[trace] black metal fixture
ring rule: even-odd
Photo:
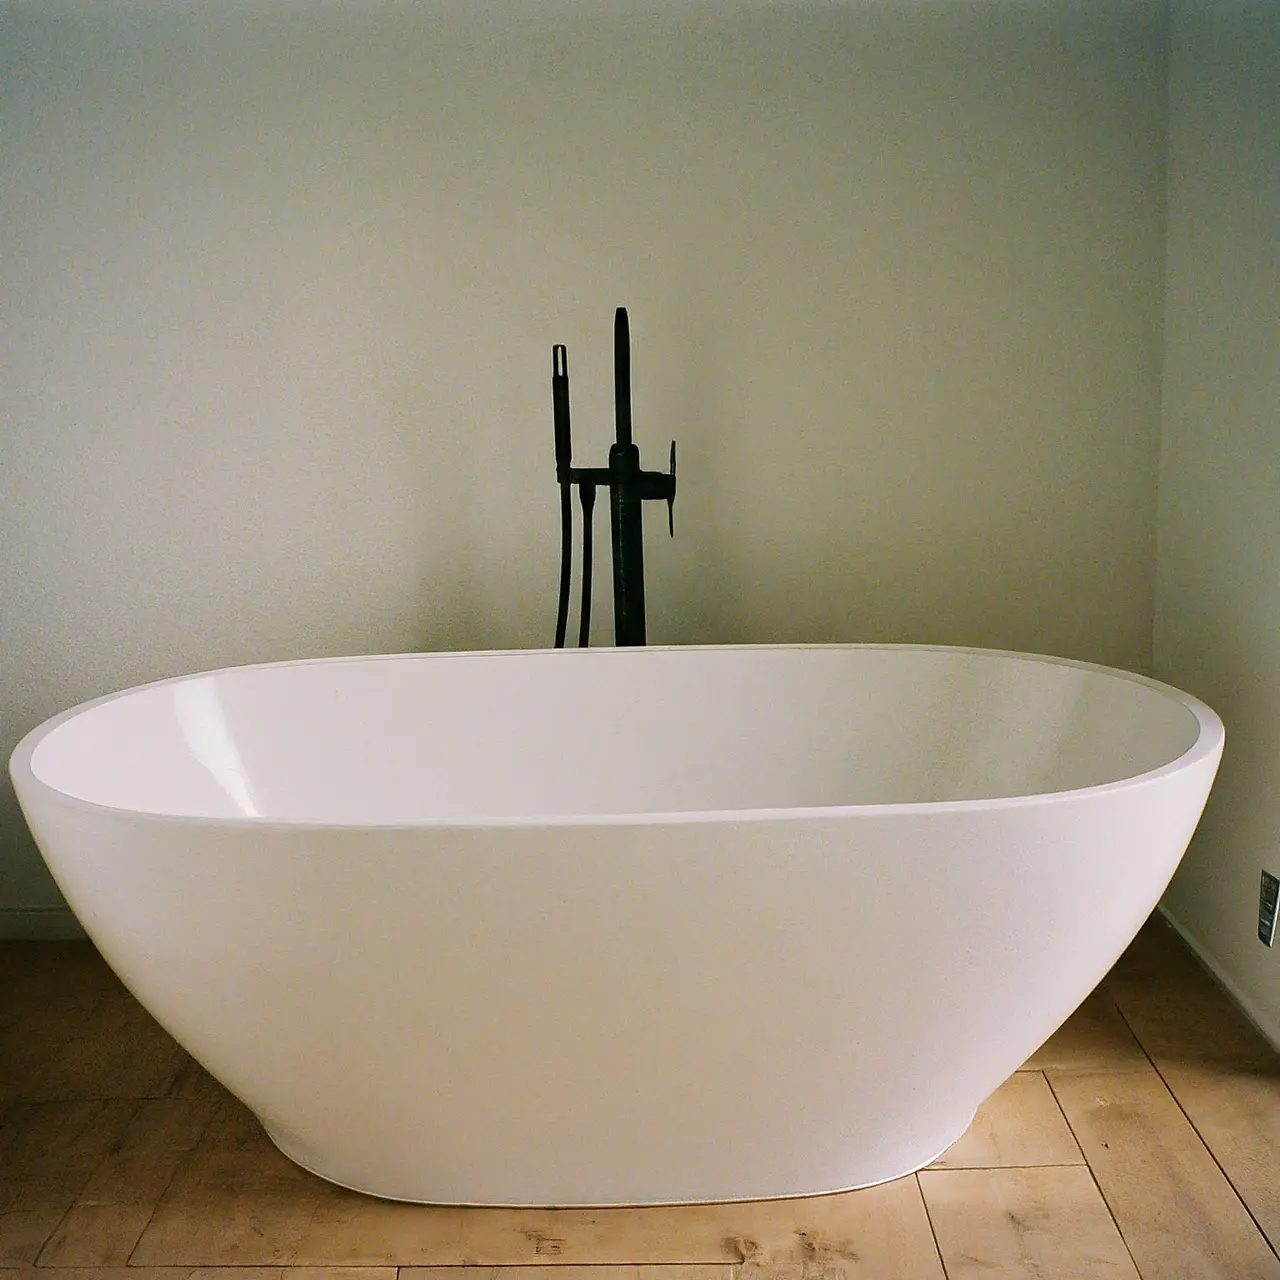
[[[667,501],[669,531],[673,537],[673,508],[676,489],[675,442],[671,443],[669,472],[648,472],[641,470],[639,450],[632,438],[629,323],[626,308],[618,307],[615,316],[615,396],[616,440],[610,449],[607,468],[576,468],[572,466],[567,349],[562,345],[553,346],[552,386],[557,477],[561,490],[561,576],[555,647],[564,647],[569,605],[572,540],[572,487],[578,485],[583,512],[583,572],[579,646],[588,644],[592,566],[592,519],[596,487],[609,488],[614,598],[615,643],[619,646],[646,644],[643,566],[642,501],[651,500]]]

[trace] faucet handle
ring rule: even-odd
[[[640,471],[636,478],[635,495],[642,500],[664,500],[668,506],[668,519],[669,531],[674,537],[673,518],[673,511],[676,488],[676,455],[675,442],[671,441],[669,470],[665,472],[651,471]],[[612,473],[604,472],[601,483],[608,485],[614,483]],[[575,471],[573,475],[586,477],[589,473]]]
[[[673,439],[670,446],[670,462],[669,466],[670,484],[667,497],[669,530],[669,535],[674,538],[674,519],[673,515],[676,486],[676,445]]]

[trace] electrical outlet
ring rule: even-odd
[[[1280,903],[1280,879],[1264,869],[1261,874],[1258,922],[1258,937],[1264,945],[1271,947],[1275,940],[1277,925],[1277,910]]]

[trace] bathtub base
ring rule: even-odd
[[[757,1201],[795,1199],[840,1194],[883,1184],[922,1170],[939,1158],[967,1131],[974,1118],[975,1112],[969,1114],[962,1125],[926,1156],[911,1159],[900,1168],[866,1180],[832,1186],[775,1187],[749,1191],[670,1198],[659,1195],[623,1200],[586,1195],[570,1198],[540,1199],[536,1194],[517,1199],[502,1195],[490,1199],[477,1191],[468,1194],[425,1188],[419,1193],[402,1187],[393,1189],[368,1184],[365,1180],[352,1180],[336,1171],[332,1162],[276,1130],[258,1118],[270,1140],[282,1154],[305,1171],[342,1188],[389,1201],[443,1207],[523,1209],[590,1209],[656,1207],[707,1204],[730,1204]]]

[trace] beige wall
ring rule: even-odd
[[[1154,656],[1159,675],[1208,699],[1227,723],[1228,742],[1220,775],[1195,843],[1166,898],[1166,907],[1269,1035],[1280,1044],[1280,948],[1268,951],[1255,938],[1260,869],[1280,875],[1280,8],[1270,0],[1175,0],[1171,28],[1168,265],[1163,453],[1160,476],[1158,598]]]
[[[550,345],[569,343],[579,457],[602,459],[611,431],[610,329],[615,304],[632,310],[637,438],[650,466],[679,438],[681,485],[673,544],[652,511],[647,549],[651,640],[916,640],[1006,646],[1148,667],[1153,605],[1163,248],[1164,10],[1159,0],[984,0],[835,4],[812,0],[342,6],[49,4],[0,9],[0,472],[8,481],[0,522],[0,750],[55,709],[136,681],[219,664],[346,651],[549,644],[554,618],[558,540],[549,395]],[[0,908],[57,904],[9,799],[0,822]],[[598,579],[596,640],[611,635],[606,554]]]

